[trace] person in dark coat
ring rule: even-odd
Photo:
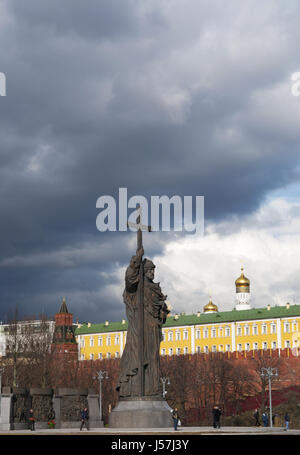
[[[262,420],[265,428],[266,427],[268,426],[268,416],[266,412],[263,412],[262,416]]]
[[[178,410],[179,409],[175,408],[174,409],[172,412],[172,416],[173,420],[174,430],[176,431],[177,429],[179,418]]]
[[[48,420],[50,421],[55,420],[55,412],[53,408],[52,407],[49,411],[48,416]]]
[[[80,431],[82,430],[84,425],[86,426],[87,430],[89,430],[89,416],[88,409],[85,407],[81,412],[81,422]]]
[[[285,430],[287,431],[289,428],[289,424],[290,420],[289,413],[288,415],[287,411],[284,417],[285,424],[286,426]]]
[[[32,431],[36,430],[35,429],[35,419],[33,409],[30,409],[29,414],[28,420],[29,425],[29,429]]]
[[[218,406],[214,406],[213,411],[212,409],[213,419],[213,427],[216,428],[220,428],[220,424],[221,410]]]
[[[254,415],[255,421],[255,426],[259,426],[261,425],[259,419],[259,413],[258,409],[255,409]]]

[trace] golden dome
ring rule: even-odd
[[[205,305],[203,309],[204,313],[207,312],[218,312],[218,306],[213,303],[211,297],[207,305]]]
[[[246,277],[244,275],[243,270],[245,269],[241,268],[241,273],[240,277],[236,279],[235,283],[236,287],[249,287],[250,285],[250,280]]]

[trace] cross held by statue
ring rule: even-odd
[[[140,205],[137,205],[137,210],[136,210],[138,214],[137,219],[137,223],[127,222],[127,226],[129,227],[136,228],[137,230],[137,248],[138,250],[142,248],[143,247],[142,240],[142,233],[143,229],[145,231],[151,232],[151,226],[148,226],[141,224],[142,220],[142,209]]]

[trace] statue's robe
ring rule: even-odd
[[[160,347],[160,343],[162,339],[162,326],[166,319],[168,311],[165,301],[166,297],[162,292],[159,283],[155,283],[145,276],[144,279],[144,358],[145,396],[160,396],[160,361],[159,357]],[[128,321],[128,328],[125,348],[120,361],[120,373],[119,382],[117,388],[120,397],[132,397],[139,396],[139,377],[138,372],[139,368],[138,347],[139,328],[138,309],[138,298],[137,294],[139,279],[139,264],[135,255],[133,256],[129,266],[126,271],[125,280],[125,289],[123,295],[124,302],[126,306],[126,313]]]

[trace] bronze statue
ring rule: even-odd
[[[160,390],[160,364],[159,359],[160,343],[162,339],[162,326],[165,321],[169,311],[165,302],[167,296],[162,293],[159,283],[153,283],[155,265],[150,259],[143,259],[144,250],[142,244],[141,228],[139,226],[138,235],[138,247],[135,256],[132,257],[125,275],[125,289],[123,295],[124,302],[126,306],[126,313],[128,321],[128,328],[126,344],[121,360],[120,366],[121,370],[117,388],[120,398],[139,397],[157,397],[161,395]]]

